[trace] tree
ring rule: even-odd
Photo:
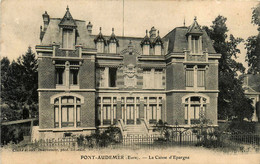
[[[11,65],[9,59],[4,57],[1,61],[1,100],[2,106],[1,110],[5,117],[7,117],[7,120],[14,120],[31,117],[32,113],[34,117],[37,115],[38,107],[38,93],[37,95],[38,81],[37,69],[38,65],[35,56],[30,47],[29,48],[25,55],[18,58],[17,62],[12,61]]]
[[[253,24],[258,26],[258,28],[259,34],[256,36],[252,36],[248,37],[248,38],[245,44],[247,52],[246,58],[246,62],[248,62],[249,70],[248,68],[248,73],[260,73],[260,3],[256,6],[258,7],[253,8],[252,17],[252,21],[251,21]]]
[[[227,17],[219,16],[213,21],[213,25],[209,28],[210,27],[202,27],[207,33],[212,40],[213,41],[213,45],[217,53],[221,53],[221,58],[219,61],[219,90],[220,90],[218,98],[218,119],[230,119],[234,117],[238,118],[240,120],[246,118],[250,119],[252,117],[253,109],[251,104],[251,100],[246,97],[242,88],[242,79],[238,78],[238,73],[244,73],[245,69],[242,64],[236,61],[237,55],[241,51],[236,47],[244,40],[240,38],[236,38],[231,34],[228,39],[228,34],[227,36],[228,29],[226,23]]]

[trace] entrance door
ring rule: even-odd
[[[127,105],[126,108],[127,106],[126,113],[126,120],[127,118],[126,123],[129,124],[134,124],[134,105]]]

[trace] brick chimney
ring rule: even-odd
[[[44,11],[46,12],[42,15],[43,19],[44,27],[43,26],[43,31],[47,31],[46,30],[49,24],[50,18],[48,14],[47,15],[47,11]]]
[[[155,38],[156,36],[156,30],[154,26],[153,26],[149,32],[150,36],[150,38]]]
[[[92,34],[92,28],[93,26],[90,21],[87,26],[87,31],[88,29],[89,34]]]

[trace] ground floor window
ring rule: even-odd
[[[116,105],[117,98],[115,97],[98,97],[97,100],[98,108],[98,112],[100,117],[100,121],[101,125],[111,125],[115,123],[116,121],[116,111],[117,103]]]
[[[155,124],[160,120],[162,119],[162,97],[144,97],[144,115],[146,120],[151,124]]]
[[[80,119],[81,99],[73,96],[63,96],[56,98],[54,101],[54,127],[61,127],[59,128],[66,127],[73,127],[80,126]]]
[[[200,122],[204,115],[205,116],[206,109],[206,105],[207,99],[203,97],[199,97],[193,96],[194,97],[189,97],[185,99],[185,107],[184,111],[185,115],[185,124],[196,124],[200,123]]]

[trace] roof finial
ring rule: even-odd
[[[158,37],[159,35],[159,29],[158,31]]]
[[[183,23],[185,28],[185,16],[184,18],[184,22]]]
[[[66,10],[69,11],[69,9],[68,4]]]
[[[195,16],[194,19],[195,22],[197,20],[197,16]]]
[[[102,29],[100,26],[100,34]]]
[[[148,30],[146,30],[146,37],[148,33]]]
[[[114,28],[112,28],[112,33],[114,33]]]

